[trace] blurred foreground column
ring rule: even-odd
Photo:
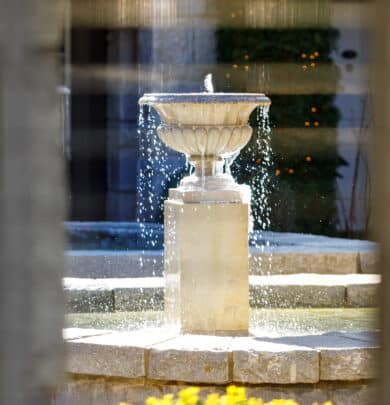
[[[61,285],[63,246],[62,226],[64,199],[64,184],[62,163],[60,153],[59,96],[55,93],[58,82],[58,43],[61,35],[62,13],[61,2],[53,0],[0,0],[0,194],[0,385],[0,404],[48,404],[53,390],[62,377],[63,369],[63,349],[61,333],[63,318],[63,301]]]
[[[376,76],[375,99],[376,103],[375,154],[376,170],[375,177],[375,194],[376,200],[374,217],[376,235],[381,244],[381,274],[383,275],[381,304],[382,352],[380,359],[381,376],[382,380],[378,400],[374,403],[383,404],[388,404],[390,400],[390,283],[390,158],[390,77],[389,73],[390,63],[390,2],[386,0],[378,0],[375,26],[377,30],[376,41]]]

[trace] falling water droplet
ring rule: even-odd
[[[271,135],[268,112],[268,106],[263,106],[257,108],[256,115],[257,126],[255,133],[254,155],[257,161],[261,163],[259,175],[253,176],[250,184],[252,192],[252,212],[254,227],[254,231],[252,237],[252,243],[256,251],[264,254],[256,256],[257,265],[261,267],[262,274],[270,274],[272,269],[272,255],[271,244],[267,232],[270,228],[271,222],[271,213],[270,196],[272,192],[272,180],[270,174],[270,169],[273,163],[272,158]]]
[[[204,87],[206,92],[209,93],[214,93],[214,88],[212,80],[212,74],[210,73],[206,75],[204,81]]]

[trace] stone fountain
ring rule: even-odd
[[[367,313],[348,312],[346,307],[372,306],[372,297],[376,295],[367,283],[369,274],[345,274],[371,271],[368,264],[373,258],[359,240],[351,241],[331,238],[311,235],[274,235],[280,243],[291,237],[304,245],[281,246],[274,257],[274,275],[260,275],[251,267],[251,297],[262,298],[258,303],[252,299],[250,336],[231,336],[248,334],[248,224],[250,195],[248,187],[235,183],[226,166],[249,140],[252,131],[248,125],[249,113],[259,105],[269,105],[269,99],[259,94],[148,94],[140,100],[140,104],[148,104],[159,112],[162,122],[158,130],[159,136],[172,148],[185,154],[196,170],[171,191],[165,205],[165,299],[161,295],[163,284],[159,277],[129,278],[130,255],[123,259],[126,278],[93,278],[67,279],[75,285],[70,294],[77,307],[81,293],[85,295],[88,307],[81,306],[80,312],[95,312],[97,297],[101,307],[114,313],[95,314],[87,323],[94,328],[79,327],[78,320],[90,319],[91,313],[82,313],[73,327],[63,331],[66,341],[68,382],[56,395],[56,404],[101,403],[115,405],[124,400],[137,405],[142,405],[147,397],[176,391],[186,384],[200,385],[202,398],[228,384],[246,385],[250,396],[257,396],[267,400],[277,397],[294,398],[304,405],[331,400],[336,404],[367,405],[374,396],[378,348],[376,326],[372,325],[362,330],[358,320]],[[149,301],[154,312],[164,299],[166,323],[178,325],[178,330],[154,325],[150,328],[145,321],[139,331],[133,317],[136,310],[146,320]],[[119,267],[114,255],[98,264],[109,262],[111,267]],[[97,264],[95,251],[93,270],[104,267]],[[294,314],[285,307],[295,307],[300,315]],[[119,316],[121,326],[119,332],[114,325]],[[316,252],[315,243],[324,247]],[[262,329],[268,321],[273,327]],[[79,262],[79,267],[85,269],[85,262]]]
[[[248,142],[252,134],[252,129],[248,124],[249,115],[258,106],[268,106],[271,100],[262,94],[193,93],[188,94],[145,94],[139,101],[140,105],[149,105],[159,113],[162,122],[156,131],[163,142],[171,148],[186,155],[195,172],[181,180],[179,187],[169,190],[169,197],[164,204],[165,228],[164,238],[165,244],[164,260],[165,280],[165,317],[168,324],[177,326],[182,333],[248,335],[249,292],[248,273],[248,241],[250,198],[249,185],[237,185],[226,166]]]

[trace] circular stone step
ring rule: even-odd
[[[377,305],[378,290],[380,282],[380,276],[371,274],[326,275],[315,274],[295,274],[291,275],[257,276],[249,276],[250,288],[250,306],[256,308],[285,308],[308,307],[314,308],[361,307],[373,307]],[[110,278],[100,279],[78,278],[64,278],[63,283],[67,300],[67,308],[69,312],[105,312],[162,310],[164,305],[164,279],[160,277],[137,278]]]
[[[67,372],[76,374],[134,379],[144,378],[146,383],[175,381],[195,384],[210,384],[214,385],[231,383],[246,384],[312,384],[324,381],[356,381],[373,379],[377,377],[376,359],[378,355],[378,332],[363,332],[347,333],[333,332],[320,335],[292,336],[272,338],[257,335],[245,337],[230,337],[191,335],[178,335],[171,331],[162,329],[154,329],[129,332],[121,332],[72,329],[64,331],[68,355],[67,362]]]
[[[266,232],[262,233],[253,233],[250,238],[250,249],[249,270],[251,275],[291,274],[300,273],[336,274],[369,273],[375,273],[378,258],[377,246],[374,242],[339,238],[334,238],[316,235],[287,233]],[[138,240],[140,231],[139,225],[121,223],[120,226],[112,223],[72,223],[67,229],[73,236],[73,249],[66,251],[67,267],[66,275],[70,277],[93,277],[97,278],[122,277],[161,277],[163,273],[163,249],[143,250],[132,240]],[[153,235],[157,234],[161,236],[162,229],[160,225],[157,230],[153,228]],[[79,250],[87,245],[89,250]],[[123,250],[113,250],[119,248]]]

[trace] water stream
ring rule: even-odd
[[[256,111],[256,116],[257,126],[254,133],[255,139],[255,146],[254,144],[256,158],[255,162],[259,167],[259,175],[252,177],[250,184],[252,195],[252,202],[251,207],[253,222],[253,228],[259,232],[252,232],[251,245],[258,251],[265,252],[270,246],[270,241],[265,238],[265,231],[271,230],[271,212],[270,197],[273,185],[270,170],[273,165],[271,139],[271,130],[269,121],[268,106],[266,107],[258,107]],[[259,255],[256,256],[257,266],[263,268],[263,274],[271,274],[272,268],[272,253],[265,256]]]
[[[214,93],[214,86],[212,80],[212,74],[210,73],[206,75],[204,81],[204,87],[206,92],[209,93]]]

